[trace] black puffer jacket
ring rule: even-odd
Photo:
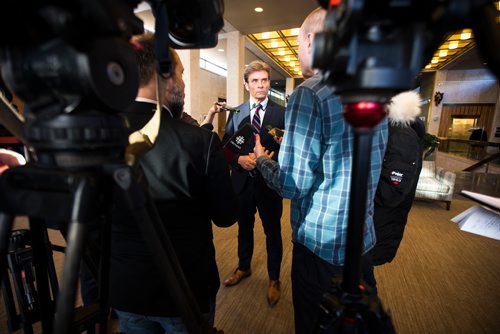
[[[372,251],[374,265],[380,265],[393,260],[403,237],[408,215],[414,199],[417,184],[422,165],[422,143],[425,127],[421,119],[417,118],[411,126],[397,125],[390,125],[388,141],[380,178],[375,198],[374,222],[377,242]]]

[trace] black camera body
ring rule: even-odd
[[[107,160],[115,160],[123,156],[128,140],[128,133],[125,122],[117,114],[127,108],[135,99],[138,89],[138,71],[131,36],[144,33],[142,21],[134,15],[134,8],[141,2],[137,0],[38,1],[30,0],[22,2],[7,0],[4,4],[3,16],[0,25],[3,32],[13,30],[8,25],[14,20],[18,22],[19,29],[0,37],[0,59],[2,66],[2,75],[10,89],[26,103],[25,137],[37,161],[45,165],[72,168],[98,165]],[[168,48],[201,48],[212,47],[217,44],[218,34],[223,25],[223,0],[149,0],[149,4],[156,18],[156,35],[155,40],[158,59],[158,71],[163,74],[171,71]]]
[[[106,106],[116,110],[122,109],[134,100],[137,89],[137,74],[130,37],[144,32],[142,21],[134,15],[134,8],[142,1],[136,0],[90,0],[86,1],[28,0],[21,3],[14,0],[7,0],[3,2],[2,18],[0,22],[0,28],[3,33],[0,38],[1,59],[5,79],[11,89],[29,105],[31,111],[35,112],[56,101],[67,113],[87,97],[91,96]],[[223,26],[223,14],[224,8],[222,0],[150,0],[149,3],[157,20],[156,33],[159,45],[165,50],[169,46],[176,48],[204,48],[213,47],[217,44],[218,33]],[[16,22],[16,30],[12,30],[12,21]]]
[[[447,34],[454,30],[472,27],[484,60],[488,63],[493,72],[500,78],[500,57],[497,50],[500,46],[500,33],[496,21],[497,13],[492,0],[430,0],[374,1],[352,0],[350,1],[337,1],[339,5],[329,6],[330,1],[319,1],[324,8],[329,10],[326,18],[324,31],[315,35],[313,55],[313,67],[321,69],[324,78],[341,98],[343,103],[354,103],[362,101],[385,103],[393,96],[402,91],[414,88],[417,76]]]

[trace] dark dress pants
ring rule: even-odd
[[[254,246],[254,229],[255,215],[257,208],[261,219],[266,237],[267,263],[268,272],[270,280],[278,280],[280,275],[280,271],[282,256],[281,217],[283,208],[282,199],[276,192],[267,187],[260,174],[258,174],[254,177],[249,179],[243,191],[239,194],[240,206],[241,211],[240,216],[238,234],[238,246],[239,270],[246,270],[250,269]]]

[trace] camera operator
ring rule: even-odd
[[[159,133],[154,147],[138,160],[142,168],[160,216],[169,235],[186,278],[201,311],[207,318],[210,325],[214,323],[215,298],[220,284],[214,249],[211,221],[221,227],[228,227],[236,222],[238,205],[231,183],[228,166],[219,139],[215,133],[187,124],[179,119],[184,107],[184,83],[182,78],[183,66],[176,52],[170,48],[170,57],[172,61],[172,72],[164,78],[165,90]],[[155,254],[151,254],[135,221],[131,220],[131,213],[119,207],[115,211],[113,219],[111,270],[111,306],[117,311],[122,332],[130,333],[188,333],[154,262]],[[136,50],[138,61],[140,86],[136,102],[123,114],[130,122],[132,131],[142,128],[153,115],[156,103],[156,82],[154,40],[152,33],[138,37]]]
[[[409,213],[412,206],[422,165],[422,148],[425,131],[425,123],[418,117],[421,113],[420,102],[420,95],[412,90],[395,95],[388,106],[389,136],[381,173],[374,201],[375,203],[373,216],[376,235],[376,245],[370,252],[373,265],[378,266],[392,261],[396,254],[403,236]],[[371,286],[376,289],[376,281],[373,271],[365,274],[365,282],[370,282]]]
[[[343,118],[341,101],[333,92],[332,88],[322,81],[318,71],[311,68],[310,63],[314,35],[323,29],[326,10],[319,8],[309,14],[300,28],[298,56],[303,75],[308,79],[295,90],[290,98],[285,115],[285,132],[278,159],[279,164],[273,160],[257,138],[255,148],[257,158],[257,165],[268,185],[287,198],[291,198],[291,221],[293,233],[292,288],[296,333],[311,333],[320,310],[319,306],[323,295],[331,286],[333,277],[340,274],[344,265],[349,206],[350,184],[352,174],[353,130]],[[387,123],[384,121],[374,129],[374,135],[371,150],[371,164],[368,189],[368,200],[364,238],[364,253],[368,251],[375,245],[375,235],[373,225],[373,200],[381,169],[382,160],[387,140]]]

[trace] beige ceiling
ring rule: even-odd
[[[250,33],[257,33],[279,29],[287,29],[299,27],[306,16],[310,12],[315,8],[319,6],[316,0],[250,0],[246,1],[238,0],[224,0],[225,7],[224,14],[225,25],[221,33],[219,40],[219,44],[213,49],[204,49],[200,51],[202,57],[210,60],[222,67],[226,67],[226,51],[217,51],[221,49],[226,50],[224,33],[237,30],[246,35]],[[273,61],[265,52],[249,39],[246,39],[245,64],[256,59],[260,59],[271,64],[273,71],[272,76],[273,80],[283,80],[291,75],[284,66]],[[136,15],[143,20],[147,29],[153,30],[154,26],[154,18],[147,4],[142,3],[136,11]],[[254,11],[254,7],[261,7],[265,10],[259,14]]]
[[[260,0],[224,0],[225,6],[224,18],[239,31],[246,35],[253,33],[259,33],[267,31],[280,30],[299,27],[306,16],[314,9],[319,6],[317,0],[270,0],[266,1]],[[257,7],[261,7],[265,10],[261,13],[256,13],[253,9]]]

